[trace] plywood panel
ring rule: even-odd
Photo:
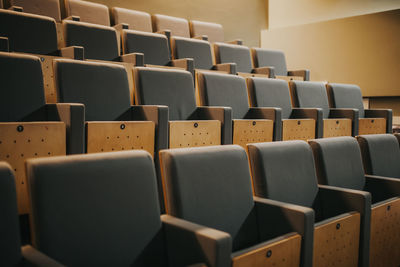
[[[310,139],[314,139],[315,137],[315,120],[313,119],[289,119],[285,120],[282,120],[282,139],[283,141],[292,140],[302,140],[306,141]]]
[[[236,74],[244,78],[256,77],[265,78],[269,78],[269,76],[264,74],[248,73],[239,72]]]
[[[347,136],[351,136],[352,132],[352,127],[351,123],[352,123],[350,119],[324,119],[323,124],[323,137],[326,138],[330,137]]]
[[[271,142],[273,139],[273,120],[233,120],[233,143],[241,146],[245,148],[248,143],[267,142]]]
[[[359,135],[372,134],[382,134],[386,133],[386,119],[382,118],[363,118],[359,119]]]
[[[302,81],[304,80],[303,77],[299,76],[276,76],[276,79],[281,79],[289,82],[290,81],[297,80]]]
[[[57,103],[57,92],[55,86],[54,76],[53,63],[53,59],[58,58],[53,56],[36,55],[40,58],[42,69],[45,94],[46,103]]]
[[[169,121],[169,148],[195,147],[204,146],[221,145],[221,122],[217,120],[206,120],[202,121]]]

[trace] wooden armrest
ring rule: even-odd
[[[84,47],[80,46],[71,46],[62,48],[61,47],[60,54],[63,57],[74,59],[77,60],[83,60],[85,59],[84,54]]]
[[[17,6],[11,6],[7,9],[10,10],[18,12],[23,12],[23,7]]]
[[[41,266],[56,267],[60,267],[65,266],[55,260],[40,252],[31,246],[30,245],[26,245],[21,248],[22,256],[24,260],[28,263],[33,266]]]
[[[196,39],[201,40],[208,41],[208,36],[206,35],[200,35],[202,36],[198,36],[192,37],[192,39]]]
[[[9,41],[8,37],[0,37],[0,51],[3,52],[9,52]]]
[[[400,179],[396,178],[386,177],[374,175],[365,175],[366,182],[365,185],[365,190],[371,193],[372,197],[372,202],[375,203],[389,198],[396,197],[400,197]]]
[[[288,71],[288,76],[298,76],[303,77],[304,82],[305,81],[309,81],[310,79],[310,71],[308,70],[291,70],[293,71]]]
[[[123,31],[121,30],[125,30],[129,29],[129,24],[125,23],[119,23],[121,24],[114,25],[113,28],[114,28],[119,32]]]
[[[65,20],[80,21],[80,16],[73,15],[75,16],[70,16],[64,19]]]
[[[194,60],[191,58],[185,58],[181,59],[177,59],[171,60],[171,66],[182,68],[188,71],[192,74],[192,77],[196,77],[194,75]]]
[[[243,40],[239,39],[235,39],[237,40],[227,41],[225,42],[229,44],[243,45]]]
[[[221,63],[213,66],[214,71],[215,70],[227,72],[229,74],[236,74],[237,63]]]
[[[267,75],[269,78],[273,78],[275,77],[274,70],[276,68],[272,67],[258,67],[260,68],[256,68],[252,70],[252,73],[261,74]]]
[[[134,65],[135,66],[144,66],[144,54],[142,53],[128,53],[130,54],[125,54],[120,56],[120,61],[123,62],[130,63]]]

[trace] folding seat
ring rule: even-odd
[[[20,214],[25,214],[29,212],[26,178],[24,168],[25,159],[33,157],[41,157],[57,155],[80,153],[82,145],[81,141],[83,134],[84,106],[79,104],[45,104],[43,81],[40,59],[34,56],[19,54],[0,52],[0,79],[2,83],[0,91],[0,160],[6,160],[13,168],[16,175],[16,184],[18,200],[18,209]]]
[[[223,42],[225,41],[224,36],[224,30],[222,25],[217,23],[206,22],[194,20],[191,20],[189,23],[191,37],[199,39],[200,38],[207,37],[207,40],[212,43],[217,42]],[[239,39],[227,42],[228,43],[242,45],[243,41]]]
[[[1,237],[0,242],[0,259],[2,266],[61,266],[57,262],[36,250],[31,245],[26,245],[21,248],[20,240],[19,225],[15,180],[11,167],[5,162],[0,162],[0,233]]]
[[[109,10],[107,6],[100,4],[87,1],[77,0],[64,0],[65,4],[66,19],[74,19],[72,20],[78,19],[79,21],[96,24],[107,26],[110,26],[110,21]]]
[[[254,65],[256,68],[265,67],[270,67],[274,74],[274,78],[283,79],[288,81],[295,80],[299,80],[310,81],[310,70],[296,70],[288,71],[287,69],[285,55],[283,51],[277,50],[272,50],[260,48],[252,48],[251,52]]]
[[[216,147],[187,148],[164,150],[160,152],[161,164],[167,214],[224,232],[229,237],[226,241],[230,249],[219,254],[219,263],[205,261],[210,266],[299,266],[300,258],[304,260],[305,255],[313,254],[310,241],[302,242],[302,237],[306,240],[312,240],[314,213],[311,209],[257,197],[253,197],[252,186],[247,156],[245,151],[242,147],[235,145]],[[307,262],[301,266],[312,266]]]
[[[219,253],[226,250],[228,236],[167,215],[160,215],[157,194],[156,180],[153,161],[149,154],[144,151],[124,151],[112,153],[101,153],[33,160],[27,162],[33,211],[32,216],[33,221],[34,247],[45,254],[68,266],[185,266],[202,262],[204,257],[208,256],[210,260],[218,259]]]
[[[329,108],[329,102],[324,82],[293,81],[292,80],[289,84],[291,91],[292,101],[293,107],[306,108],[317,108],[322,109],[323,114],[322,119],[317,121],[316,127],[318,132],[317,136],[328,137],[356,135],[358,130],[358,114],[357,110],[351,109],[345,109]]]
[[[113,25],[117,25],[126,24],[129,30],[134,30],[148,32],[152,32],[152,24],[151,15],[146,12],[128,9],[116,7],[111,7],[111,17]]]
[[[164,15],[157,14],[153,14],[152,16],[153,30],[154,32],[163,31],[167,30],[171,32],[171,36],[178,36],[183,37],[190,38],[190,34],[189,23],[186,19]]]
[[[305,141],[286,141],[282,142],[251,144],[248,145],[248,152],[250,160],[254,189],[256,196],[312,208],[315,212],[313,255],[309,255],[308,262],[314,266],[368,266],[369,246],[369,235],[371,200],[371,194],[364,192],[317,184],[317,179],[312,150]]]
[[[392,133],[392,110],[388,109],[364,109],[361,90],[357,85],[348,84],[328,83],[326,86],[331,107],[336,108],[347,108],[358,109],[359,119],[359,126],[358,131],[355,135]]]
[[[370,241],[370,252],[369,256],[370,266],[399,266],[400,262],[400,256],[399,252],[400,242],[400,180],[386,177],[364,174],[362,159],[360,149],[356,139],[351,137],[337,137],[339,138],[319,139],[309,141],[313,151],[316,164],[319,183],[334,186],[370,192],[372,197]]]
[[[245,79],[241,76],[218,73],[205,72],[198,74],[198,91],[200,102],[200,106],[223,106],[232,108],[232,136],[233,144],[237,144],[246,147],[246,143],[263,142],[268,142],[275,140],[281,136],[280,127],[274,127],[274,124],[280,124],[281,121],[280,110],[275,108],[255,107],[249,107],[248,96]]]

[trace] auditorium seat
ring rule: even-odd
[[[317,179],[312,150],[305,141],[288,141],[270,143],[249,144],[248,148],[255,194],[257,196],[302,206],[314,209],[315,215],[314,241],[309,239],[303,239],[303,246],[314,244],[313,254],[306,255],[302,263],[306,266],[322,266],[368,266],[368,242],[362,243],[369,238],[369,234],[371,199],[370,193],[317,184]]]
[[[190,35],[189,24],[187,20],[183,18],[181,18],[170,16],[158,14],[153,14],[152,16],[153,30],[155,32],[163,31],[167,30],[171,32],[171,36],[178,36],[183,37],[190,38]]]
[[[233,144],[238,144],[245,148],[247,143],[262,142],[269,142],[275,140],[281,136],[280,129],[273,124],[279,124],[281,120],[280,111],[275,108],[257,107],[249,107],[248,98],[248,94],[246,86],[246,80],[242,77],[233,75],[218,73],[205,72],[203,73],[198,73],[198,89],[200,106],[223,106],[232,108],[232,136]]]
[[[358,109],[359,121],[359,127],[358,132],[354,135],[377,134],[392,133],[392,110],[388,109],[364,109],[362,96],[361,89],[357,85],[347,84],[332,83],[328,83],[326,86],[331,107],[336,108],[347,108]]]
[[[29,210],[26,179],[24,168],[24,163],[26,158],[80,153],[82,145],[78,137],[83,137],[82,131],[84,116],[84,106],[79,104],[45,104],[43,81],[39,57],[19,54],[0,52],[0,79],[2,83],[0,94],[0,160],[4,160],[11,164],[16,174],[18,203],[19,214],[26,214]]]
[[[34,247],[67,266],[185,266],[202,262],[204,256],[217,257],[220,248],[223,248],[227,238],[219,233],[167,215],[160,216],[154,167],[152,157],[144,151],[126,151],[120,152],[70,156],[27,161],[27,168],[31,192]]]
[[[323,120],[317,120],[317,126],[318,132],[317,136],[328,137],[356,135],[358,130],[358,114],[356,110],[352,109],[341,109],[329,108],[329,103],[326,89],[325,88],[325,84],[322,82],[296,81],[290,81],[289,83],[291,91],[292,101],[293,106],[301,108],[317,108],[322,109],[323,115]]]
[[[6,0],[10,8],[14,7],[21,7],[23,10],[23,12],[35,14],[55,18],[53,19],[57,22],[61,22],[61,18],[60,5],[59,0]]]
[[[399,143],[400,146],[400,134],[399,133],[395,133],[394,136],[398,139]]]
[[[364,172],[360,148],[356,139],[351,137],[336,137],[338,138],[317,139],[309,141],[313,151],[316,164],[319,183],[334,186],[358,190],[363,190],[371,193],[372,199],[370,241],[370,251],[369,258],[370,266],[400,266],[400,256],[399,252],[400,242],[399,226],[400,222],[400,180],[386,177],[364,174]]]
[[[111,7],[111,17],[113,25],[119,25],[124,24],[128,25],[128,29],[133,30],[148,32],[152,32],[152,24],[151,15],[146,12],[116,7]]]
[[[261,48],[252,48],[251,52],[254,65],[256,68],[263,67],[270,67],[272,70],[275,78],[287,80],[287,81],[294,80],[299,80],[310,81],[310,70],[298,70],[288,71],[287,69],[285,55],[283,51],[277,50],[272,50]]]
[[[110,19],[108,6],[92,2],[79,0],[64,0],[65,4],[66,19],[74,19],[72,17],[79,18],[79,21],[96,24],[107,26],[110,26]]]
[[[222,24],[200,21],[196,20],[192,20],[189,22],[191,37],[199,39],[200,38],[207,37],[207,40],[212,43],[217,42],[225,42],[224,35],[224,30]],[[238,40],[228,41],[227,43],[242,45],[243,43],[244,42],[240,39],[236,39]]]
[[[161,164],[167,214],[190,221],[199,225],[222,231],[221,235],[228,236],[225,241],[228,249],[218,254],[219,259],[217,263],[205,261],[210,266],[299,266],[300,261],[301,249],[309,254],[311,246],[301,246],[301,235],[311,237],[314,213],[311,209],[257,197],[253,197],[252,186],[247,156],[245,151],[242,147],[235,145],[228,146],[189,148],[164,150],[160,152]]]
[[[253,107],[273,107],[280,108],[282,121],[276,121],[275,127],[281,127],[281,138],[277,138],[277,140],[309,140],[307,139],[321,138],[322,134],[316,126],[320,125],[320,123],[316,123],[322,121],[322,110],[315,108],[292,108],[290,92],[287,82],[279,79],[256,78],[250,77],[252,78],[247,78],[247,82],[250,104]]]

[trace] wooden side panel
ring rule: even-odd
[[[359,135],[374,134],[385,134],[386,132],[386,119],[382,118],[360,118],[359,121]]]
[[[273,120],[233,120],[233,143],[241,146],[245,148],[248,143],[267,142],[272,142],[273,138]]]
[[[254,77],[269,78],[268,75],[263,74],[249,73],[238,72],[237,75],[238,75],[244,78]]]
[[[54,56],[52,56],[36,55],[40,58],[42,69],[45,94],[46,103],[57,103],[57,91],[55,85],[54,74],[53,63],[53,59],[58,58]]]
[[[302,140],[306,141],[310,139],[314,139],[315,137],[315,120],[313,119],[289,119],[285,120],[282,120],[282,139],[283,141],[292,140]]]
[[[126,150],[139,149],[147,150],[153,157],[154,151],[155,129],[154,122],[148,121],[126,121],[122,122],[86,122],[87,153],[105,152]]]
[[[232,261],[232,267],[256,267],[267,266],[296,267],[300,265],[300,260],[301,236],[297,234],[292,236],[285,239],[272,244],[267,245],[244,254],[233,258]]]
[[[30,209],[25,167],[25,160],[30,158],[54,156],[66,154],[66,135],[65,124],[62,122],[31,122],[29,123],[0,123],[0,160],[4,160],[10,164],[14,170],[15,174],[16,182],[17,198],[19,214],[25,214],[29,213]]]
[[[298,76],[275,76],[276,79],[281,79],[289,82],[290,81],[296,80],[301,81],[305,80],[302,78],[304,77]]]
[[[57,22],[56,25],[57,35],[58,45],[58,49],[60,49],[64,47],[65,45],[64,39],[63,26],[61,22]]]
[[[203,121],[169,121],[169,148],[195,147],[204,146],[221,145],[221,125],[220,121],[216,120],[205,120]]]
[[[360,214],[355,212],[353,214],[337,219],[325,224],[315,227],[314,236],[314,247],[313,266],[319,267],[338,266],[357,266],[358,264],[359,241],[360,227]]]
[[[371,228],[370,251],[370,266],[379,267],[396,267],[400,266],[400,199],[399,198],[389,202],[372,208],[371,215]]]
[[[324,119],[323,124],[323,137],[326,138],[330,137],[347,136],[351,136],[352,132],[352,123],[350,119]]]

